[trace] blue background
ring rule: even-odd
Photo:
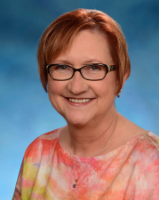
[[[131,76],[126,83],[120,98],[116,100],[116,107],[119,112],[132,121],[147,130],[150,130],[159,135],[159,0],[62,0],[1,0],[0,3],[0,135],[0,199],[5,200],[11,199],[13,193],[19,170],[23,155],[29,143],[41,134],[62,126],[66,124],[65,120],[53,109],[48,99],[47,93],[45,93],[40,83],[37,66],[36,55],[39,39],[42,33],[49,24],[58,16],[66,12],[79,8],[86,8],[102,10],[115,19],[121,26],[125,34],[128,45],[132,68]]]

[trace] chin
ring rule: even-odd
[[[81,120],[81,118],[76,118],[74,117],[73,119],[67,118],[66,120],[68,124],[75,126],[83,126],[87,124],[88,123],[86,119],[85,121],[84,116]]]
[[[74,126],[82,126],[86,124],[85,122],[77,120],[68,120],[67,123]]]

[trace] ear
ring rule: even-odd
[[[127,81],[128,76],[128,72],[124,75],[122,87],[123,89],[126,79]]]
[[[117,93],[117,97],[119,98],[120,97],[120,93],[121,93],[124,86],[125,82],[126,81],[128,77],[128,73],[126,73],[123,78],[123,81],[122,86],[120,92],[119,89],[119,85],[118,85],[118,89],[119,93]],[[118,84],[118,80],[117,83]]]

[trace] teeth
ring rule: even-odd
[[[70,99],[69,97],[69,101],[77,103],[86,103],[90,101],[92,99]]]

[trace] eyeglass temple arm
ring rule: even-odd
[[[111,71],[115,70],[115,65],[109,65],[108,68],[108,72]]]
[[[47,71],[49,66],[49,65],[47,65],[46,68]]]

